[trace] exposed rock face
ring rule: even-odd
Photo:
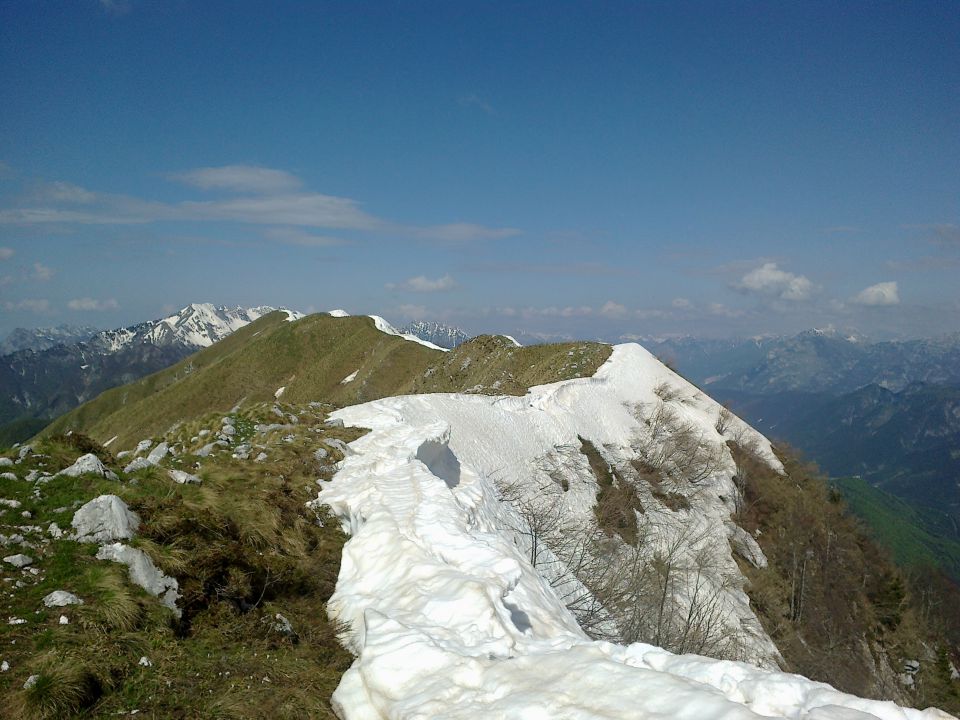
[[[119,543],[111,543],[102,546],[96,555],[97,559],[114,561],[127,565],[129,569],[129,577],[132,582],[160,599],[161,604],[171,609],[179,619],[181,612],[177,607],[176,602],[180,596],[176,579],[166,576],[155,566],[150,558],[142,550]]]
[[[168,454],[169,450],[168,444],[165,442],[161,442],[148,454],[146,460],[153,465],[157,465]]]
[[[91,474],[116,480],[117,476],[111,471],[107,469],[95,454],[89,453],[78,458],[73,465],[57,473],[58,476],[77,477],[84,474]]]
[[[131,539],[140,523],[139,517],[129,510],[128,506],[117,495],[102,495],[90,501],[77,510],[71,523],[76,532],[76,539],[81,542],[105,543],[120,539]]]

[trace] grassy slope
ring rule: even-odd
[[[129,447],[141,438],[164,433],[177,423],[207,412],[226,412],[237,405],[271,401],[279,387],[286,387],[281,400],[296,403],[323,401],[343,406],[397,394],[458,391],[521,395],[532,385],[591,375],[610,355],[610,346],[594,343],[573,343],[517,348],[502,337],[481,336],[446,354],[377,330],[371,319],[364,317],[335,318],[320,313],[291,324],[282,313],[273,313],[172,367],[121,388],[113,389],[53,422],[43,433],[44,437],[72,430],[82,431],[102,442],[117,435],[116,448]],[[343,385],[342,380],[356,371],[356,379]]]
[[[270,433],[254,433],[253,424],[275,419],[268,403],[236,416],[237,442],[249,442],[269,457],[262,463],[235,458],[228,448],[202,460],[192,453],[204,437],[192,442],[181,433],[164,438],[179,447],[179,455],[163,462],[199,474],[202,485],[175,485],[162,467],[125,474],[103,448],[93,448],[120,476],[120,482],[88,476],[33,483],[22,480],[30,469],[56,472],[90,447],[71,446],[83,437],[45,439],[36,443],[36,454],[15,467],[18,480],[0,479],[0,496],[23,503],[19,509],[0,509],[0,533],[9,534],[26,521],[37,529],[20,530],[32,546],[6,550],[31,554],[37,574],[0,566],[5,592],[0,600],[3,616],[25,618],[25,624],[0,626],[0,658],[10,663],[10,671],[0,675],[0,714],[4,717],[67,717],[85,709],[90,717],[106,717],[136,709],[146,717],[168,718],[333,717],[327,701],[352,659],[340,646],[324,608],[337,576],[344,537],[335,522],[320,523],[305,503],[316,496],[315,477],[330,477],[340,453],[328,445],[329,456],[318,462],[312,452],[331,436],[349,443],[360,431],[323,426],[324,413],[309,407],[284,406],[300,422]],[[119,494],[141,518],[141,527],[131,544],[142,548],[163,571],[178,578],[183,616],[179,622],[154,599],[129,583],[123,565],[94,559],[96,546],[48,537],[44,529],[52,521],[67,529],[75,507],[101,493]],[[61,588],[84,598],[84,605],[47,610],[40,602],[47,593]],[[192,421],[190,431],[216,431],[221,426],[219,414]],[[289,619],[298,637],[289,637],[273,628],[276,612]],[[40,678],[33,690],[23,690],[25,678],[36,673]],[[142,655],[151,660],[149,668],[137,663]],[[61,613],[71,620],[66,626],[58,622]],[[23,509],[33,514],[30,520],[20,519]]]
[[[880,543],[889,549],[898,563],[905,566],[931,564],[939,566],[954,579],[960,580],[960,542],[931,532],[928,517],[917,508],[896,497],[871,486],[863,478],[834,478],[830,482],[839,488],[854,514],[864,520]]]

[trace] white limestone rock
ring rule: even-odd
[[[100,543],[132,538],[141,521],[117,495],[102,495],[90,501],[77,510],[70,524],[75,528],[76,539],[81,542],[95,542]]]
[[[97,559],[114,561],[127,565],[129,569],[129,579],[152,595],[157,596],[162,604],[172,610],[175,616],[179,618],[181,614],[180,609],[175,605],[180,596],[178,584],[175,578],[164,575],[154,564],[148,555],[139,549],[116,542],[101,546],[96,555]]]
[[[124,472],[128,474],[139,470],[149,468],[155,466],[148,459],[141,457],[136,457],[124,468]]]
[[[34,562],[33,558],[24,554],[21,553],[4,557],[3,561],[18,568],[24,568],[30,565]]]
[[[198,484],[202,483],[200,478],[184,471],[173,469],[168,471],[169,477],[177,483],[180,484]]]
[[[83,474],[91,474],[110,479],[116,480],[117,476],[111,471],[109,471],[95,454],[89,453],[78,458],[74,464],[58,473],[57,476],[77,477]]]
[[[136,447],[134,454],[139,455],[139,454],[147,451],[153,445],[152,440],[148,439],[144,439],[139,442]]]
[[[58,607],[63,607],[69,605],[74,605],[83,604],[83,600],[74,594],[63,590],[57,590],[50,593],[43,598],[43,603],[47,608]]]
[[[0,457],[0,467],[12,467],[14,464],[13,459],[5,457]]]
[[[162,442],[152,449],[146,458],[148,462],[154,465],[158,465],[162,459],[166,457],[169,452],[169,447],[166,442]]]

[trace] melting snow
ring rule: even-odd
[[[594,376],[534,388],[524,397],[486,397],[442,394],[389,398],[340,410],[331,416],[349,425],[367,427],[372,431],[353,443],[333,481],[324,483],[317,503],[327,503],[352,535],[345,547],[336,590],[328,605],[331,616],[349,623],[347,640],[357,657],[332,698],[339,716],[347,720],[394,718],[593,718],[670,717],[679,720],[747,720],[751,718],[925,720],[948,717],[935,710],[917,711],[843,694],[824,684],[744,663],[673,654],[643,643],[626,646],[589,640],[549,583],[531,565],[504,525],[505,508],[492,479],[531,481],[532,461],[582,435],[600,446],[628,447],[639,425],[624,403],[655,401],[653,389],[665,381],[690,394],[681,408],[709,442],[723,443],[712,424],[720,407],[681,380],[637,345],[621,345]],[[747,624],[753,613],[738,588],[728,598],[731,617]],[[779,466],[766,440],[735,418],[739,431],[755,440],[770,464]],[[714,541],[728,543],[719,516],[700,519],[720,535]],[[753,646],[761,655],[773,646],[760,629]],[[714,491],[730,480],[726,466],[712,479]]]

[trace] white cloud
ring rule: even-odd
[[[620,318],[626,315],[628,309],[623,305],[612,301],[608,301],[599,309],[599,314],[605,317],[612,318]]]
[[[15,252],[12,248],[6,247],[0,247],[0,261],[4,260],[8,260],[14,256]]]
[[[174,203],[156,202],[119,194],[94,193],[66,183],[49,183],[35,199],[35,205],[0,209],[0,224],[35,225],[52,223],[106,225],[139,224],[176,221],[221,221],[265,225],[331,228],[384,233],[421,240],[455,243],[514,237],[521,232],[513,228],[492,228],[470,223],[457,223],[434,226],[412,226],[388,222],[363,211],[355,200],[302,190],[300,180],[286,171],[246,166],[228,166],[216,168],[203,168],[178,174],[174,178],[201,189],[220,189],[240,193],[240,196],[210,200],[191,200]],[[312,244],[321,244],[315,241],[323,236],[314,236]]]
[[[800,301],[809,299],[814,287],[810,280],[804,276],[780,270],[775,262],[767,262],[746,273],[739,282],[732,284],[733,288],[746,293],[754,293],[783,300]]]
[[[741,317],[745,314],[742,310],[732,309],[721,303],[711,303],[707,309],[708,313],[713,316],[729,318],[736,318]]]
[[[298,228],[270,228],[263,233],[266,238],[279,243],[309,247],[329,247],[347,244],[346,241],[336,237],[317,235],[306,232]]]
[[[280,170],[255,166],[236,165],[217,167],[205,167],[171,175],[172,179],[206,190],[219,189],[260,194],[272,194],[296,191],[302,186],[302,182],[293,174]]]
[[[62,202],[72,204],[89,204],[95,202],[98,198],[97,194],[76,185],[70,183],[59,181],[43,184],[38,193],[38,196],[45,200],[56,202]]]
[[[674,298],[671,303],[672,307],[679,309],[693,309],[693,303],[689,300],[685,298]]]
[[[464,107],[474,107],[478,108],[489,115],[496,115],[496,111],[494,109],[489,103],[479,96],[475,94],[470,94],[460,98],[459,104]]]
[[[47,313],[50,309],[50,302],[46,299],[24,299],[17,302],[6,302],[2,305],[6,311],[23,311],[37,313]]]
[[[423,275],[410,278],[403,282],[398,284],[390,283],[386,285],[387,289],[393,290],[396,289],[412,292],[418,292],[423,293],[432,292],[447,291],[452,289],[457,286],[454,280],[449,274],[435,279],[430,279]]]
[[[396,312],[401,318],[409,320],[423,320],[429,312],[425,306],[412,304],[403,304],[396,307]]]
[[[110,299],[100,300],[87,297],[70,300],[67,304],[68,308],[75,311],[106,311],[118,309],[119,305],[115,299]]]
[[[32,279],[40,281],[48,281],[52,279],[56,273],[54,269],[39,262],[33,263],[33,271],[31,275]]]
[[[866,306],[887,306],[898,305],[900,301],[898,290],[898,285],[896,281],[891,281],[887,282],[881,282],[863,289],[857,295],[853,297],[851,301],[856,304]]]

